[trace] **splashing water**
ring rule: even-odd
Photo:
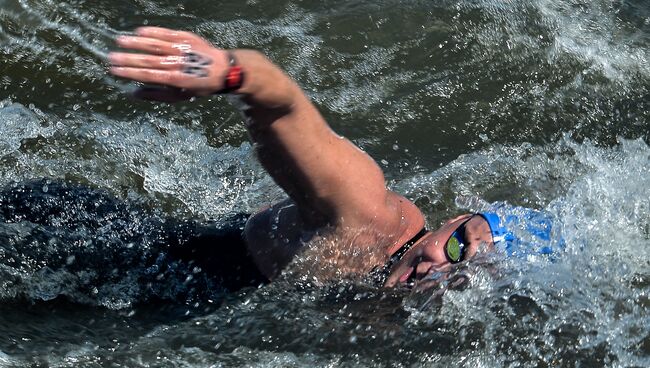
[[[644,0],[442,1],[435,2],[257,1],[200,2],[3,0],[0,9],[0,325],[0,366],[380,366],[650,366],[649,299],[650,186],[649,81],[650,8]],[[433,285],[406,290],[386,290],[346,280],[325,285],[312,285],[310,278],[284,279],[265,287],[228,292],[206,270],[172,258],[169,248],[194,221],[222,226],[230,215],[249,213],[283,195],[255,161],[238,115],[217,98],[167,106],[134,101],[125,95],[132,86],[106,75],[104,60],[114,38],[143,23],[193,30],[221,47],[251,47],[264,51],[302,85],[334,128],[370,153],[385,170],[390,188],[417,202],[432,228],[451,216],[484,209],[496,202],[544,211],[555,219],[567,248],[555,257],[508,258],[499,253],[484,253],[444,275]]]

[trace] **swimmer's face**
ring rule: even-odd
[[[454,231],[459,230],[466,243],[466,247],[464,259],[470,259],[476,252],[481,243],[492,244],[492,237],[489,225],[482,216],[463,215],[448,221],[437,230],[428,233],[413,246],[392,269],[385,286],[390,287],[405,283],[411,279],[419,280],[432,273],[443,271],[448,268],[451,264],[445,253],[445,245]]]

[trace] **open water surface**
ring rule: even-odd
[[[0,189],[0,330],[0,367],[287,367],[376,366],[409,367],[583,366],[650,367],[650,41],[650,6],[646,0],[534,0],[336,1],[0,0]],[[135,101],[127,96],[133,86],[107,75],[105,58],[114,37],[143,24],[189,29],[224,48],[247,47],[262,50],[301,84],[337,132],[346,136],[372,155],[385,170],[390,187],[414,200],[425,212],[433,228],[448,217],[481,208],[496,201],[543,210],[555,217],[568,247],[555,258],[508,259],[498,254],[480,256],[453,272],[470,280],[460,289],[441,284],[434,291],[385,290],[361,283],[344,281],[323,285],[309,278],[283,280],[267,286],[228,293],[199,268],[166,260],[165,224],[190,220],[219,223],[237,213],[248,213],[283,196],[255,161],[239,115],[218,97],[170,106]]]

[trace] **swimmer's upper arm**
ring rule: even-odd
[[[250,107],[245,112],[250,121],[248,127],[261,163],[277,182],[299,206],[302,215],[309,221],[339,226],[361,227],[371,223],[378,230],[389,233],[399,224],[399,211],[390,200],[383,173],[375,161],[348,140],[338,135],[330,128],[317,109],[299,87],[287,76],[262,55],[253,51],[236,51],[236,55],[246,73],[246,80],[241,90],[243,100]]]

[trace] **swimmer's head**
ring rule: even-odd
[[[483,215],[463,215],[450,220],[441,226],[438,230],[427,233],[407,251],[399,261],[395,263],[391,270],[385,285],[389,287],[419,280],[433,273],[446,270],[453,264],[469,259],[475,254],[481,244],[493,244],[491,226]]]
[[[565,243],[562,237],[552,231],[553,223],[549,215],[543,212],[519,207],[511,207],[506,215],[502,217],[493,212],[484,212],[472,215],[463,215],[448,221],[436,231],[429,232],[413,245],[391,269],[390,274],[385,284],[387,286],[393,286],[419,280],[433,273],[444,271],[451,265],[467,260],[474,256],[482,243],[488,245],[488,249],[499,249],[509,256],[524,257],[531,255],[549,255],[554,253],[554,248],[559,251],[565,247]]]
[[[495,212],[483,212],[472,215],[465,215],[449,220],[437,230],[426,234],[407,251],[398,263],[396,262],[386,282],[386,287],[418,280],[434,272],[443,272],[453,264],[468,260],[475,255],[480,244],[487,244],[489,249],[499,249],[510,257],[527,257],[531,255],[554,255],[555,251],[564,249],[565,243],[561,235],[553,226],[553,220],[548,213],[527,208],[510,206],[500,204],[494,207]]]

